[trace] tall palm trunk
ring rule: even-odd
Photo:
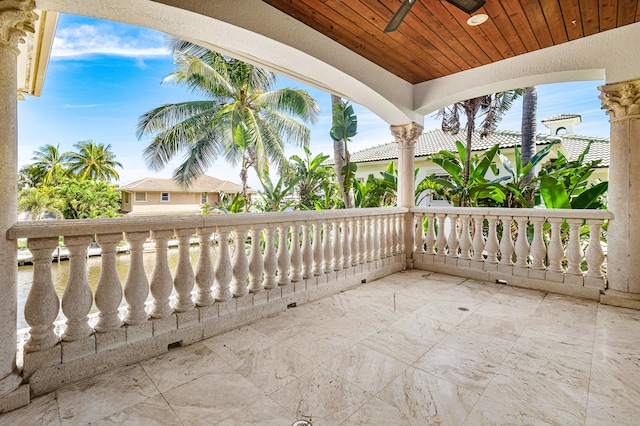
[[[523,97],[523,108],[521,129],[522,131],[521,157],[523,166],[529,163],[536,154],[536,131],[537,95],[536,86],[526,88]],[[536,176],[536,172],[533,167],[525,178],[525,183],[531,180]]]
[[[334,149],[334,165],[335,171],[344,203],[346,208],[353,208],[354,206],[353,200],[350,193],[345,190],[345,177],[342,173],[344,167],[349,161],[349,153],[344,141],[334,141],[333,147]],[[332,112],[335,105],[341,102],[341,98],[331,93]]]

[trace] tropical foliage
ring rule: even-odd
[[[287,161],[284,151],[284,142],[299,146],[308,146],[310,132],[305,123],[316,123],[319,113],[318,104],[306,91],[288,88],[275,89],[276,74],[182,40],[174,40],[173,45],[175,70],[164,79],[163,83],[173,83],[187,88],[205,99],[163,105],[149,111],[139,118],[137,135],[140,139],[151,135],[152,139],[144,151],[144,157],[148,165],[156,170],[163,169],[175,156],[185,153],[184,159],[174,172],[174,177],[177,181],[187,183],[205,172],[217,158],[222,157],[232,164],[241,163],[240,177],[243,185],[243,196],[246,197],[248,170],[252,166],[261,178],[269,173],[269,163],[280,165]]]
[[[338,183],[346,209],[354,207],[352,192],[357,167],[355,163],[351,163],[348,148],[348,143],[357,133],[357,118],[351,105],[332,95],[332,127],[330,131],[330,135],[334,142],[334,153],[335,171],[338,178]]]
[[[105,145],[88,140],[79,142],[74,145],[78,152],[73,152],[67,153],[67,162],[69,171],[73,174],[77,176],[79,180],[87,180],[85,179],[107,181],[119,179],[119,175],[116,170],[116,166],[122,168],[122,164],[115,160],[115,155],[111,150],[111,145]]]

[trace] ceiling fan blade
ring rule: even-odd
[[[402,22],[410,10],[413,5],[415,4],[416,0],[405,0],[393,16],[383,31],[385,33],[395,31],[399,26]]]
[[[470,15],[476,11],[485,4],[486,0],[445,0]]]

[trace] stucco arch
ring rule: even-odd
[[[519,88],[551,83],[592,80],[605,80],[608,84],[637,78],[637,71],[640,67],[640,48],[637,42],[640,38],[640,23],[637,23],[537,51],[438,79],[415,85],[414,111],[425,115],[456,102],[490,93]]]
[[[190,2],[171,0],[156,1],[142,0],[41,0],[37,2],[38,9],[95,17],[147,27],[193,41],[204,46],[274,71],[330,93],[334,93],[364,106],[391,124],[401,124],[413,121],[422,123],[423,116],[413,112],[413,86],[326,37],[271,7],[260,0],[232,1],[223,0]]]

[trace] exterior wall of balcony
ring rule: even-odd
[[[99,220],[23,222],[13,226],[8,233],[10,239],[27,238],[27,244],[33,255],[34,269],[33,283],[24,308],[25,318],[30,327],[26,341],[18,343],[23,367],[22,374],[33,395],[41,394],[82,379],[165,352],[172,346],[189,344],[247,324],[294,306],[337,293],[347,288],[405,269],[403,229],[407,208],[377,209],[234,215],[128,218]],[[69,280],[61,301],[54,291],[51,274],[51,260],[61,235],[70,253]],[[101,275],[94,295],[87,281],[86,250],[94,238],[102,248]],[[124,239],[131,249],[129,272],[124,283],[119,281],[115,268],[116,245]],[[149,238],[155,239],[156,257],[155,268],[150,277],[145,273],[142,258],[144,243]],[[177,268],[171,272],[167,262],[167,241],[174,235],[178,236],[180,253]],[[190,264],[189,241],[195,233],[201,242],[196,270]],[[214,266],[211,254],[211,234],[217,238],[217,258]],[[55,323],[61,305],[65,319],[64,325]],[[98,311],[97,317],[88,315],[94,300]]]
[[[415,214],[416,242],[413,257],[416,268],[462,276],[475,279],[564,294],[595,300],[599,300],[606,287],[605,245],[601,241],[604,222],[614,217],[610,212],[602,210],[503,209],[438,207],[417,207],[410,210]]]

